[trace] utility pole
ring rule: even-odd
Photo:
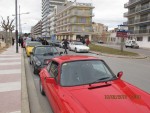
[[[21,23],[20,10],[20,4],[19,6],[19,36],[22,34]]]
[[[15,10],[16,22],[16,53],[18,53],[18,21],[17,14],[18,16],[17,11],[17,0],[15,0]]]

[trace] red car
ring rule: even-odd
[[[95,57],[87,56],[71,56],[62,56],[53,58],[48,65],[48,66],[41,70],[40,75],[40,90],[42,94],[46,94],[52,108],[55,113],[150,113],[150,94],[147,93],[128,83],[121,80],[122,72],[119,72],[117,76],[112,72],[106,63],[102,60]]]

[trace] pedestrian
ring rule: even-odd
[[[21,46],[23,49],[23,38],[21,36],[20,39]]]
[[[20,47],[21,44],[21,37],[19,37],[19,38],[18,42]]]
[[[14,37],[12,37],[12,45],[14,45],[14,41],[15,41]]]
[[[4,43],[4,38],[2,34],[2,40]]]
[[[86,41],[86,45],[87,47],[90,43],[89,38],[87,38]]]
[[[64,47],[64,53],[68,54],[67,49],[68,44],[69,44],[67,39],[65,39],[63,43]]]
[[[82,42],[84,45],[85,43],[85,39],[83,37]]]

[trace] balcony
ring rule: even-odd
[[[137,34],[150,34],[150,29],[142,29],[138,30],[130,31],[131,36],[132,35]]]
[[[130,20],[128,21],[128,25],[133,24],[140,24],[148,22],[150,22],[150,17],[148,16],[146,17],[142,17],[139,19]]]
[[[71,12],[70,15],[85,16],[89,16],[87,17],[91,16],[94,16],[94,14],[90,12],[81,12],[73,11],[75,12]]]
[[[146,6],[138,7],[135,9],[128,12],[124,13],[124,17],[127,17],[133,14],[143,12],[141,11],[146,12],[147,11],[148,13],[147,9],[148,11],[150,9],[150,5],[144,5]]]
[[[128,8],[128,7],[137,3],[141,1],[142,0],[130,0],[130,1],[124,4],[124,8]]]

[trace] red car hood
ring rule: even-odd
[[[133,86],[120,80],[114,80],[116,81],[109,82],[110,85],[106,85],[106,83],[104,83],[92,84],[91,86],[87,85],[81,86],[76,86],[72,88],[66,88],[68,93],[70,93],[73,100],[77,102],[82,107],[85,109],[85,112],[96,113],[150,113],[150,96],[149,94],[144,92]],[[121,98],[119,97],[120,95],[121,97]],[[78,113],[80,113],[79,110]]]

